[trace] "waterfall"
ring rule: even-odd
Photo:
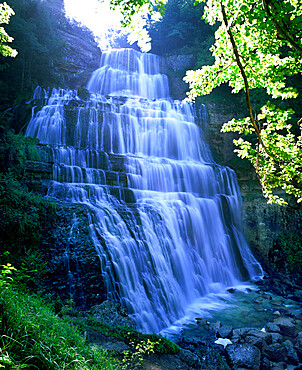
[[[100,68],[93,73],[87,87],[90,92],[89,98],[85,100],[79,98],[76,91],[62,89],[40,90],[35,93],[47,103],[39,110],[35,109],[25,135],[38,138],[42,144],[46,144],[51,152],[53,164],[53,179],[48,190],[48,196],[67,202],[85,204],[89,210],[90,234],[101,262],[102,278],[105,282],[108,299],[119,299],[134,319],[138,328],[146,332],[157,332],[170,326],[186,314],[187,308],[202,297],[215,293],[223,293],[227,288],[261,275],[263,270],[253,256],[242,234],[240,215],[240,195],[234,171],[214,163],[208,145],[203,141],[202,131],[195,122],[194,113],[190,104],[170,100],[167,77],[162,73],[162,63],[160,58],[154,55],[140,53],[130,49],[122,49],[103,53]]]

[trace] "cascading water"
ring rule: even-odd
[[[53,161],[53,179],[47,195],[61,200],[86,204],[90,211],[90,233],[101,262],[103,277],[109,299],[120,299],[135,320],[138,328],[146,332],[159,331],[171,325],[186,314],[186,310],[202,297],[215,293],[223,293],[228,286],[233,286],[262,274],[262,269],[251,253],[241,232],[239,190],[233,171],[214,162],[208,147],[203,141],[201,129],[195,124],[192,107],[188,104],[170,100],[167,77],[160,73],[161,59],[151,54],[143,54],[130,49],[103,52],[100,68],[93,73],[87,87],[91,93],[88,100],[81,100],[75,91],[61,89],[50,92],[40,91],[40,97],[47,100],[45,106],[33,115],[25,135],[36,137],[51,150]]]

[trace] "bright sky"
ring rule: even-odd
[[[105,34],[108,29],[113,28],[120,28],[119,23],[122,16],[116,11],[111,11],[109,7],[109,1],[107,0],[103,2],[96,0],[64,0],[66,13],[68,17],[73,18],[77,21],[80,22],[90,28],[96,36],[100,37],[100,43],[104,42]]]

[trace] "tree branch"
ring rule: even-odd
[[[258,127],[253,115],[253,110],[250,99],[250,94],[249,92],[250,90],[247,77],[243,66],[241,62],[241,60],[237,47],[233,34],[228,24],[225,8],[225,6],[220,2],[222,14],[223,16],[223,22],[226,28],[226,30],[229,36],[237,64],[240,70],[241,75],[244,81],[245,89],[245,93],[246,101],[249,113],[249,116],[253,127],[259,142],[262,146],[266,153],[270,156],[265,145],[264,144]]]

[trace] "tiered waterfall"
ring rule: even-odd
[[[87,87],[90,93],[86,99],[80,99],[75,91],[60,89],[47,91],[37,88],[34,99],[44,99],[45,105],[33,114],[25,135],[38,138],[42,144],[46,144],[51,152],[53,164],[53,178],[47,195],[60,200],[84,204],[89,208],[90,233],[101,262],[102,278],[105,282],[108,298],[120,300],[134,319],[138,328],[148,332],[159,331],[169,326],[185,315],[187,309],[202,297],[215,293],[222,293],[228,286],[234,286],[261,274],[261,267],[254,258],[241,232],[240,219],[240,196],[234,172],[228,168],[217,165],[213,160],[208,146],[204,143],[201,130],[195,122],[192,108],[189,104],[170,100],[167,77],[161,73],[162,64],[159,57],[127,49],[103,53],[100,68],[93,73]]]

